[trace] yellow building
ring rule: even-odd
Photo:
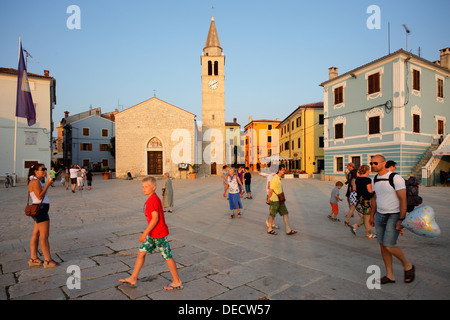
[[[277,153],[279,149],[279,131],[276,129],[280,122],[280,119],[272,120],[253,120],[249,116],[249,122],[245,127],[245,165],[252,171],[260,170],[261,166],[261,162],[260,159],[269,156],[271,156]]]
[[[323,102],[319,102],[300,106],[282,121],[278,125],[280,140],[280,155],[290,159],[284,161],[290,172],[305,172],[309,174],[318,173],[324,169],[324,140],[323,125],[324,121],[323,106]]]

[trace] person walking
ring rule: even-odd
[[[282,187],[281,179],[284,175],[286,170],[283,164],[279,166],[279,167],[277,172],[271,180],[270,183],[270,187],[267,202],[270,205],[269,210],[269,216],[266,224],[268,228],[267,233],[273,235],[278,235],[273,229],[273,225],[276,214],[279,213],[283,218],[286,230],[286,235],[293,235],[297,233],[297,231],[290,228],[289,220],[288,215],[288,211],[285,202],[284,193]]]
[[[235,218],[234,217],[234,210],[237,210],[237,215],[240,219],[241,215],[240,209],[242,208],[242,203],[240,199],[241,191],[242,187],[242,183],[239,178],[235,173],[234,168],[230,168],[228,171],[228,176],[227,180],[226,189],[228,191],[229,203],[229,207],[231,211],[231,219]]]
[[[352,216],[353,217],[356,206],[357,200],[356,184],[355,183],[357,176],[357,170],[355,169],[350,169],[355,167],[353,163],[349,163],[346,167],[350,170],[348,173],[346,172],[347,181],[348,187],[346,195],[348,200],[349,208],[349,210],[346,216],[346,218],[344,222],[345,225],[350,227],[349,223]],[[363,216],[358,212],[361,218]]]
[[[88,189],[89,190],[91,190],[93,178],[93,175],[91,170],[87,169],[86,172],[86,178]]]
[[[152,253],[156,248],[160,253],[167,264],[173,280],[169,285],[164,287],[165,290],[176,290],[183,289],[183,285],[178,273],[176,264],[171,253],[171,249],[167,237],[169,234],[169,230],[165,221],[164,212],[161,201],[155,192],[157,187],[156,184],[156,178],[149,176],[142,180],[142,189],[144,194],[148,196],[145,206],[144,212],[148,223],[148,226],[138,239],[142,244],[139,250],[132,275],[125,279],[119,279],[119,282],[128,284],[132,286],[136,285],[139,274],[144,264],[147,252]]]
[[[400,248],[396,246],[400,232],[403,228],[401,222],[406,218],[407,203],[406,188],[404,179],[399,175],[395,175],[393,179],[394,189],[389,182],[389,177],[392,173],[385,167],[386,159],[381,155],[375,155],[370,163],[372,167],[372,171],[377,172],[373,180],[372,185],[374,195],[371,200],[371,205],[370,224],[376,228],[378,244],[379,242],[382,257],[386,270],[386,276],[380,279],[381,284],[395,283],[396,279],[393,270],[393,256],[397,258],[402,264],[404,271],[404,283],[411,283],[415,277],[415,266],[409,262]]]
[[[221,177],[223,178],[223,182],[224,190],[223,196],[225,199],[227,192],[227,187],[228,171],[229,170],[227,165],[224,165],[222,169],[222,172]]]
[[[344,200],[340,198],[340,189],[342,188],[343,184],[341,181],[337,181],[334,188],[332,190],[330,197],[331,212],[330,213],[327,217],[332,220],[335,221],[340,221],[337,217],[339,210],[338,202]],[[334,219],[332,216],[334,213]]]
[[[250,172],[249,171],[249,167],[245,167],[244,182],[246,195],[246,199],[254,199],[252,198],[251,187],[251,179],[252,177]]]
[[[358,176],[355,181],[358,202],[356,206],[356,210],[362,215],[358,222],[350,226],[351,231],[356,237],[356,229],[360,226],[364,224],[366,229],[366,237],[371,238],[371,239],[376,238],[376,235],[371,232],[371,226],[369,222],[370,218],[371,209],[370,202],[373,195],[372,186],[372,180],[368,176],[370,173],[370,167],[366,165],[362,165],[358,170]]]
[[[50,176],[45,184],[40,181],[47,175],[47,169],[43,163],[34,164],[29,170],[28,177],[28,191],[33,204],[41,204],[40,206],[39,213],[33,218],[34,224],[32,235],[30,241],[30,259],[28,263],[30,267],[37,266],[44,266],[44,268],[52,268],[57,266],[60,264],[53,260],[50,253],[49,236],[50,219],[48,214],[50,205],[49,198],[47,194],[48,189],[53,182]],[[38,257],[38,248],[39,244],[45,261],[40,260]]]
[[[71,167],[69,171],[70,175],[70,179],[71,185],[72,193],[75,193],[75,190],[77,182],[77,177],[78,169],[74,166],[76,165],[71,165]]]
[[[172,181],[169,176],[169,173],[164,173],[164,184],[162,188],[163,206],[164,210],[167,208],[169,208],[168,212],[172,213],[173,211],[173,190]]]

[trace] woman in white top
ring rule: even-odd
[[[50,253],[50,248],[48,239],[49,235],[49,228],[50,224],[48,212],[50,203],[47,194],[47,190],[54,181],[48,176],[46,184],[42,183],[41,179],[47,175],[47,169],[44,164],[34,164],[29,170],[28,177],[28,190],[33,204],[41,204],[39,212],[37,216],[33,217],[34,221],[34,227],[30,242],[31,257],[29,261],[29,267],[44,265],[45,268],[51,268],[60,265],[52,259]],[[37,255],[38,251],[38,245],[40,244],[45,261],[40,260]]]

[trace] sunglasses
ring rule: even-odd
[[[37,169],[36,171],[47,171],[47,168],[44,167],[44,168]]]
[[[378,165],[378,162],[370,162],[370,165]]]

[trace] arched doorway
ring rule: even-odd
[[[162,149],[163,147],[161,142],[158,138],[154,137],[150,139],[147,145],[147,174],[152,175],[163,175],[163,153]]]

